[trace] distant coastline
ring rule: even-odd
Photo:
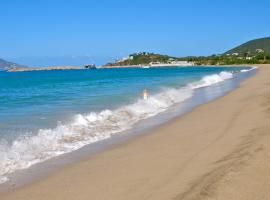
[[[111,66],[107,65],[101,67],[104,69],[117,68],[157,68],[172,67],[191,67],[196,65],[187,65],[171,64],[164,64],[160,63],[162,64],[148,65],[115,65]]]
[[[192,67],[196,66],[201,67],[218,67],[216,66],[224,67],[229,66],[227,67],[236,66],[248,66],[246,65],[252,66],[249,64],[229,65],[196,65],[192,64],[188,65],[170,64],[159,63],[161,64],[149,65],[115,65],[111,66],[107,65],[96,68],[97,69],[116,69],[135,68],[163,68],[180,67],[184,67],[182,68],[188,67]],[[3,71],[12,72],[23,72],[42,71],[54,71],[73,70],[86,70],[88,69],[76,66],[52,66],[50,67],[36,68],[28,67],[24,67],[12,68],[7,70],[3,70]]]
[[[218,66],[241,65],[268,64],[270,63],[270,52],[269,47],[270,41],[270,37],[266,38],[262,38],[249,41],[226,52],[221,54],[214,54],[210,56],[196,56],[178,57],[146,52],[141,52],[130,54],[130,55],[98,67],[96,68],[95,64],[88,64],[83,67],[73,66],[53,66],[41,68],[33,67],[29,67],[7,61],[0,59],[0,70],[11,72],[18,72],[39,71],[62,70],[74,70],[87,69],[91,69],[122,68],[144,68],[167,67],[179,67],[202,66]]]
[[[78,70],[83,69],[82,67],[72,66],[52,66],[50,67],[39,68],[25,67],[21,67],[13,68],[6,70],[9,72],[21,72],[38,71],[43,71],[60,70]]]

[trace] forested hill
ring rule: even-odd
[[[262,51],[263,51],[267,53],[270,53],[270,37],[265,37],[267,38],[262,38],[249,41],[228,51],[223,54],[229,54],[238,53],[239,55],[243,55],[249,53],[247,54],[254,55],[259,52]]]
[[[106,66],[116,66],[141,65],[147,65],[152,62],[168,63],[171,60],[176,60],[177,58],[171,56],[158,54],[145,52],[140,52],[142,53],[136,53],[129,55],[129,56],[117,61],[113,63],[107,63]]]

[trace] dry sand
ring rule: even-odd
[[[253,200],[262,200],[270,198],[270,65],[260,66],[257,75],[244,82],[240,88],[219,99],[199,107],[184,116],[174,120],[145,135],[98,154],[78,163],[66,167],[35,183],[0,195],[1,200],[106,200],[140,200],[144,199],[159,200],[171,199],[176,200],[222,199]]]

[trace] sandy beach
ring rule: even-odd
[[[0,194],[0,200],[84,200],[88,199],[99,200],[136,200],[141,199],[162,200],[166,199],[181,200],[218,199],[222,200],[235,199],[240,200],[269,199],[270,191],[270,81],[270,65],[260,65],[257,75],[243,82],[240,87],[223,97],[209,103],[200,106],[189,113],[155,129],[149,133],[92,156],[78,163],[73,164],[55,172],[44,178],[29,185]]]

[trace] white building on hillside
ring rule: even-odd
[[[256,49],[256,53],[261,53],[265,51],[262,49]]]

